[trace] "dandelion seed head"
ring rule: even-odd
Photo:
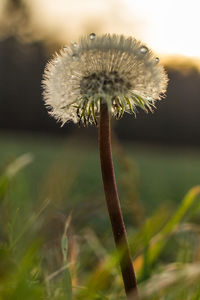
[[[99,114],[100,102],[106,102],[112,115],[118,119],[126,112],[135,114],[138,106],[145,110],[151,110],[154,105],[155,101],[161,99],[166,91],[168,79],[163,67],[159,63],[159,59],[153,55],[152,51],[144,44],[131,37],[126,38],[122,35],[108,34],[97,36],[92,32],[89,36],[83,37],[76,43],[71,43],[68,47],[66,46],[48,63],[45,69],[43,80],[44,94],[45,103],[51,115],[52,115],[63,124],[70,120],[76,123],[83,122],[86,126],[90,123],[97,123],[96,118]]]

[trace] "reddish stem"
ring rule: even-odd
[[[99,146],[101,166],[102,176],[103,182],[106,201],[111,223],[116,246],[117,250],[119,250],[122,254],[120,257],[120,263],[123,280],[127,298],[130,293],[134,295],[132,299],[137,300],[139,299],[136,280],[129,248],[127,238],[126,232],[123,219],[119,200],[115,178],[112,158],[111,145],[111,141],[110,118],[108,108],[106,103],[102,103],[100,107],[99,137]]]

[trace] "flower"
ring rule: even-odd
[[[113,34],[114,35],[107,34],[96,36],[93,32],[88,36],[82,37],[78,43],[72,43],[68,47],[64,47],[47,65],[45,69],[43,81],[45,103],[51,115],[64,124],[68,121],[78,122],[87,125],[91,123],[97,124],[96,117],[99,113],[101,101],[107,103],[111,114],[118,119],[122,117],[124,112],[135,113],[137,105],[146,111],[151,111],[155,101],[163,97],[166,90],[168,79],[163,67],[158,64],[159,60],[144,44],[134,38]]]

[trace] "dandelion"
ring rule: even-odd
[[[93,124],[97,124],[97,117],[100,111],[100,103],[106,103],[112,116],[118,119],[126,112],[135,114],[138,106],[146,111],[154,109],[155,101],[161,99],[166,90],[167,82],[167,77],[163,68],[158,64],[159,60],[144,44],[131,37],[126,38],[122,35],[112,35],[106,34],[101,36],[97,36],[93,33],[88,36],[80,39],[79,43],[72,43],[69,47],[65,47],[48,63],[46,68],[43,82],[45,103],[53,116],[64,124],[71,119],[74,123]]]
[[[134,293],[134,300],[139,298],[136,279],[133,267],[119,200],[115,178],[112,157],[111,147],[110,116],[120,119],[126,111],[135,115],[139,106],[146,111],[152,111],[155,106],[155,101],[161,99],[164,95],[167,85],[167,76],[162,66],[159,65],[159,59],[155,57],[149,48],[139,41],[131,37],[127,38],[122,35],[112,35],[106,34],[98,37],[93,32],[89,36],[81,38],[78,44],[73,42],[69,47],[64,47],[47,65],[45,70],[43,83],[44,89],[44,97],[45,103],[51,115],[63,124],[69,121],[85,125],[94,124],[99,126],[99,146],[102,176],[106,201],[112,227],[115,243],[119,254],[120,265],[126,293],[128,299],[130,293]]]

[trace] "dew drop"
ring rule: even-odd
[[[156,56],[155,61],[156,64],[159,63],[159,58],[157,57]]]
[[[71,78],[74,79],[77,77],[74,75],[72,75]]]
[[[95,33],[91,33],[89,36],[90,38],[90,40],[94,40],[96,36],[96,34]]]
[[[146,54],[148,52],[148,48],[145,46],[141,46],[139,50],[141,52],[139,53]]]
[[[147,101],[151,101],[152,99],[152,98],[147,96],[146,99]]]
[[[74,61],[78,61],[79,57],[77,54],[74,54],[73,53],[72,58]]]
[[[73,42],[72,45],[75,49],[76,48],[78,47],[78,44],[75,42]]]

